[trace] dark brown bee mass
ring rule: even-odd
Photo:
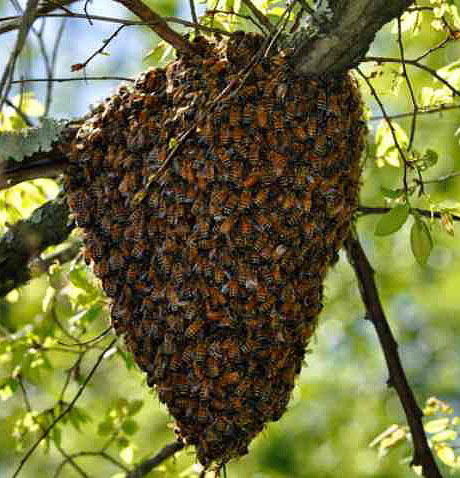
[[[135,359],[176,421],[179,438],[196,447],[199,461],[206,465],[215,460],[219,464],[246,453],[249,443],[269,421],[278,420],[285,412],[322,304],[322,285],[328,266],[336,261],[357,204],[363,127],[359,95],[355,84],[348,74],[337,78],[301,78],[288,66],[288,52],[279,52],[256,63],[247,77],[241,72],[262,46],[262,37],[249,34],[229,41],[194,40],[199,52],[193,57],[183,56],[163,69],[153,69],[139,76],[133,89],[123,87],[94,112],[81,129],[73,145],[66,184],[70,204],[79,226],[85,229],[86,254],[112,303],[111,316],[116,333],[122,334]],[[174,144],[180,145],[168,163],[162,168]],[[149,178],[157,172],[161,174],[146,188]],[[192,131],[183,141],[180,136],[192,127]]]

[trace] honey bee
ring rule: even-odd
[[[293,129],[294,136],[299,140],[299,141],[304,142],[306,141],[308,137],[307,133],[302,126],[295,126]]]
[[[214,280],[217,285],[218,285],[222,284],[226,277],[225,272],[218,264],[214,269]]]
[[[223,126],[220,128],[219,135],[219,140],[222,145],[226,145],[230,144],[232,138],[231,137],[231,131],[229,127]]]
[[[319,156],[323,158],[326,154],[327,150],[326,136],[322,135],[318,137],[317,136],[314,148],[314,153]]]
[[[273,127],[275,131],[282,131],[284,127],[283,115],[281,111],[274,111],[271,117],[273,125]]]
[[[199,395],[200,401],[207,401],[210,399],[212,387],[211,388],[211,384],[208,380],[204,380],[200,382]]]
[[[246,102],[244,106],[244,108],[242,118],[242,122],[246,125],[250,125],[252,122],[255,110],[255,108],[253,104],[248,102]]]
[[[261,212],[256,215],[256,221],[260,228],[263,232],[267,232],[271,229],[272,225],[271,224],[267,218],[266,215]]]
[[[223,375],[219,381],[219,384],[224,387],[226,387],[230,385],[234,385],[240,381],[240,375],[238,371],[230,371],[223,374]]]
[[[243,164],[240,162],[233,162],[230,168],[229,176],[229,180],[234,183],[238,185],[240,184],[242,178],[243,172]]]
[[[319,91],[319,92],[317,100],[317,106],[318,110],[326,111],[327,109],[327,95],[325,90],[323,89]]]
[[[235,143],[241,143],[243,140],[245,136],[245,130],[239,127],[233,127],[232,130],[232,138]]]
[[[207,422],[208,420],[208,412],[206,408],[201,406],[198,408],[197,415],[197,422],[203,424]]]
[[[234,279],[231,279],[228,283],[228,293],[231,298],[233,298],[237,297],[239,288],[238,281]]]
[[[237,205],[239,200],[239,197],[235,194],[231,194],[228,198],[226,203],[223,209],[224,214],[229,215],[231,214],[234,209]]]
[[[236,126],[240,123],[242,114],[240,109],[237,104],[233,104],[230,106],[229,117],[229,123],[231,127],[235,127]]]
[[[180,263],[177,263],[172,266],[171,277],[172,281],[177,285],[182,284],[184,280],[184,276],[183,267]]]
[[[116,296],[118,291],[118,282],[116,277],[112,276],[107,276],[103,278],[103,286],[104,290],[107,295],[107,296],[112,298]]]
[[[207,354],[207,348],[205,342],[199,342],[196,347],[196,360],[198,364],[202,364],[205,362]]]
[[[169,333],[166,333],[163,340],[163,345],[162,350],[164,355],[173,355],[176,351],[176,346],[173,335]]]
[[[207,375],[211,378],[215,378],[220,375],[219,365],[218,361],[212,357],[208,357],[206,361],[206,369]]]
[[[169,363],[169,367],[172,372],[179,372],[181,368],[181,357],[179,353],[175,353],[171,358],[170,362]]]
[[[268,127],[268,116],[269,108],[267,103],[263,102],[256,110],[256,117],[257,123],[260,128],[267,129]]]
[[[307,124],[307,128],[308,136],[312,137],[316,137],[318,133],[318,120],[317,116],[313,115],[309,115]]]
[[[192,322],[186,329],[184,335],[185,339],[191,339],[196,337],[200,331],[204,328],[205,322],[203,319],[197,319]]]
[[[252,230],[252,225],[248,218],[247,217],[243,217],[240,224],[240,231],[243,236],[247,236],[251,234]]]
[[[182,354],[182,358],[185,364],[190,368],[192,365],[194,360],[195,354],[193,350],[193,346],[189,346],[187,347],[186,347]]]

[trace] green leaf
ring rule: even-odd
[[[386,163],[397,168],[401,165],[399,156],[399,152],[396,146],[392,131],[386,121],[382,120],[378,127],[375,138],[377,165],[380,167]],[[392,122],[394,133],[398,144],[403,151],[407,148],[408,142],[408,137],[404,129],[396,122]]]
[[[21,95],[15,96],[12,101],[14,105],[18,107],[25,114],[29,116],[33,116],[37,117],[43,115],[45,111],[44,107],[36,98],[34,92],[26,92]]]
[[[389,199],[397,199],[401,197],[404,193],[405,192],[403,188],[397,189],[389,189],[382,186],[380,187],[381,191],[383,195]]]
[[[382,216],[376,226],[375,233],[376,236],[383,236],[392,234],[400,229],[405,223],[409,214],[410,209],[407,204],[404,204],[393,207],[389,212]]]
[[[88,270],[85,265],[80,264],[76,264],[71,270],[69,274],[69,278],[71,283],[76,287],[82,290],[91,295],[97,292],[96,288],[92,282],[88,275]]]
[[[143,406],[144,405],[144,401],[142,400],[134,400],[129,403],[128,414],[130,416],[132,416],[138,413]]]
[[[102,436],[106,436],[111,434],[114,430],[113,422],[110,420],[105,420],[99,424],[97,433]]]
[[[411,229],[410,237],[411,243],[411,248],[415,258],[421,266],[425,266],[431,253],[433,247],[433,243],[430,231],[428,227],[424,221],[417,217]]]
[[[425,431],[429,433],[438,433],[446,429],[449,424],[449,418],[441,418],[439,419],[431,420],[424,425]]]
[[[125,434],[127,435],[131,435],[135,434],[138,430],[139,427],[136,421],[132,420],[126,420],[122,425],[122,429]]]
[[[52,431],[52,439],[55,444],[59,447],[61,444],[62,440],[62,436],[60,428],[56,426],[55,425]]]

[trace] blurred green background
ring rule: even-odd
[[[286,415],[279,422],[270,424],[252,444],[249,455],[227,466],[227,475],[260,478],[367,477],[396,478],[416,475],[408,466],[411,448],[404,441],[384,457],[368,444],[393,423],[405,424],[405,418],[395,392],[386,386],[388,374],[373,327],[366,319],[353,273],[343,254],[339,263],[330,271],[325,286],[325,307]],[[397,341],[408,378],[421,405],[432,395],[453,405],[455,415],[460,413],[460,260],[457,225],[452,237],[438,221],[427,221],[435,244],[426,267],[419,266],[411,252],[409,236],[412,218],[395,234],[381,238],[373,235],[380,215],[358,217],[357,230],[373,266],[384,307]],[[32,409],[38,412],[54,407],[77,354],[59,344],[72,342],[59,330],[58,322],[84,341],[96,336],[108,326],[107,307],[98,287],[76,262],[43,275],[0,301],[0,381],[12,376],[19,365]],[[61,427],[61,437],[53,437],[68,453],[99,450],[107,440],[100,425],[120,418],[120,399],[145,401],[141,410],[131,418],[136,424],[127,426],[107,451],[130,466],[175,440],[168,413],[146,386],[142,374],[117,352],[103,362],[76,406],[92,420],[80,424],[78,433],[70,422]],[[438,164],[425,172],[424,179],[433,179],[460,169],[459,146],[456,133],[460,120],[459,110],[418,116],[414,148],[422,153],[428,148],[438,152]],[[109,56],[99,56],[87,67],[87,76],[114,75],[132,77],[153,63],[143,59],[158,41],[143,26],[125,28],[107,49]],[[9,477],[36,436],[33,425],[18,430],[17,420],[26,417],[20,385],[9,395],[4,386],[0,410],[0,476]],[[68,19],[56,65],[56,77],[71,76],[70,65],[85,60],[117,28],[107,23]],[[386,206],[380,187],[401,188],[402,168],[391,165],[389,155],[376,158],[375,135],[380,122],[369,120],[369,153],[365,160],[360,203],[366,206]],[[55,84],[50,117],[78,117],[113,91],[117,82],[85,81]],[[55,196],[59,188],[54,181],[41,180],[0,193],[0,233],[6,232],[7,224],[30,214],[34,207]],[[374,64],[364,63],[361,70],[378,73],[373,81],[389,114],[412,111],[407,85],[400,78],[398,65],[385,65],[377,71]],[[404,41],[406,58],[415,58],[444,39],[447,33],[433,29],[433,13],[424,11],[413,25],[413,18],[406,19]],[[427,197],[413,197],[412,205],[429,209],[446,201],[459,202],[460,178],[426,185]],[[39,447],[20,474],[24,477],[52,477],[62,457],[52,443],[49,450]],[[151,473],[151,477],[196,476],[193,451],[187,449]],[[368,55],[398,57],[399,51],[394,21],[379,33]],[[20,60],[17,76],[39,77],[44,75],[37,44],[33,38]],[[410,77],[420,105],[431,105],[426,88],[443,89],[428,74],[410,66]],[[458,61],[460,44],[454,40],[422,61],[434,70]],[[120,472],[114,465],[98,457],[85,456],[76,461],[93,477],[109,477]],[[148,1],[156,12],[189,18],[188,5],[166,0]],[[124,9],[110,1],[88,3],[89,14],[129,17]],[[111,337],[83,355],[79,370],[83,378]],[[54,337],[47,352],[28,352],[33,337]],[[0,68],[2,68],[15,37],[14,33],[1,36]],[[361,88],[370,116],[382,114],[364,83]],[[48,18],[45,37],[51,42],[58,28],[58,20]],[[64,399],[69,400],[78,389],[78,374],[75,369]],[[26,86],[43,103],[45,91],[40,83]],[[0,2],[1,16],[12,14],[14,7],[4,0]],[[82,476],[67,464],[59,477]],[[410,117],[397,121],[409,135]],[[460,474],[442,465],[445,476]],[[455,83],[458,68],[454,65],[450,80]],[[449,14],[450,24],[457,28],[455,15]],[[440,2],[418,2],[429,7]],[[84,3],[78,3],[74,10],[81,11]],[[69,282],[69,269],[75,271]]]

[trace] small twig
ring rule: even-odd
[[[405,64],[410,65],[423,70],[427,72],[450,89],[454,96],[460,96],[460,91],[455,88],[446,80],[442,77],[433,69],[421,63],[416,60],[411,60],[405,59]],[[401,63],[401,59],[399,58],[386,57],[372,56],[366,56],[361,62],[375,62],[380,64],[383,63]]]
[[[456,104],[443,104],[436,107],[430,107],[419,109],[419,115],[441,113],[445,111],[449,111],[459,109],[460,105]],[[390,115],[387,117],[392,120],[395,119],[399,119],[413,116],[413,112],[406,112]],[[378,121],[386,118],[382,115],[376,115],[369,119],[369,121]]]
[[[99,366],[103,359],[105,354],[112,348],[116,341],[115,338],[103,351],[99,356],[96,362],[75,395],[72,400],[68,405],[53,421],[45,430],[36,442],[35,442],[22,459],[20,463],[11,478],[14,478],[18,476],[21,470],[29,458],[42,441],[45,439],[57,423],[69,413],[85,389],[87,385]]]
[[[274,27],[271,23],[270,20],[249,0],[243,0],[243,3],[248,7],[252,14],[256,17],[260,24],[264,26],[268,31],[268,32],[273,33],[274,31]]]
[[[403,76],[406,82],[410,95],[413,107],[413,114],[411,124],[410,136],[407,151],[410,151],[412,147],[415,135],[417,114],[418,110],[418,106],[412,84],[407,73],[403,41],[402,36],[401,19],[399,16],[397,20],[398,30],[398,43],[400,51],[400,55],[402,63]],[[404,166],[406,169],[406,176],[407,174],[407,165],[405,161]]]
[[[377,214],[385,214],[389,212],[392,208],[388,207],[378,207],[358,206],[358,213],[359,213],[358,217],[366,215]],[[437,211],[431,211],[419,208],[411,208],[412,211],[416,211],[420,215],[429,218],[441,219],[442,217],[441,213]],[[460,221],[460,216],[455,215],[451,215],[453,221]]]
[[[167,445],[154,456],[151,458],[146,460],[139,465],[125,476],[125,478],[142,478],[146,476],[151,470],[159,465],[179,451],[183,449],[185,445],[180,441],[178,441]]]
[[[72,65],[71,70],[72,71],[78,71],[83,69],[84,70],[91,60],[95,58],[98,55],[103,53],[105,49],[110,43],[126,25],[120,25],[115,31],[112,35],[103,41],[103,46],[101,47],[87,58],[83,63],[79,63]]]
[[[66,19],[63,19],[60,24],[58,31],[56,35],[52,51],[51,63],[50,68],[50,79],[53,79],[56,67],[57,56],[63,35],[66,23]],[[49,81],[47,85],[47,94],[45,102],[45,109],[44,116],[48,115],[51,106],[53,87],[53,81]]]
[[[113,76],[104,76],[90,77],[81,77],[75,78],[71,77],[65,78],[30,78],[18,80],[13,80],[10,84],[22,84],[34,82],[53,82],[57,83],[75,81],[100,81],[113,80],[120,81],[135,82],[135,79],[127,77]]]
[[[362,78],[364,79],[370,90],[372,95],[375,99],[378,104],[381,111],[390,129],[391,134],[395,145],[405,166],[407,164],[407,160],[403,152],[398,140],[396,136],[396,132],[383,104],[374,87],[371,82],[366,75],[365,76],[358,66],[356,69]],[[408,168],[404,167],[404,171],[403,180],[405,192],[407,197],[408,188],[407,177],[407,169]]]
[[[35,14],[39,0],[28,0],[25,11],[21,18],[21,25],[17,36],[15,45],[10,55],[3,74],[0,80],[0,111],[1,111],[10,91],[11,85],[11,81],[13,77],[17,60],[24,46],[30,29],[36,17]]]
[[[398,347],[384,313],[376,285],[373,270],[357,237],[356,232],[352,231],[345,243],[345,247],[349,261],[356,275],[359,285],[361,296],[367,312],[367,317],[372,323],[376,330],[389,372],[389,385],[395,388],[404,410],[411,433],[414,445],[414,452],[411,466],[421,466],[423,475],[427,478],[442,478],[426,438],[422,421],[423,412],[419,407],[407,380],[398,352]]]
[[[195,33],[198,34],[198,27],[199,23],[196,11],[194,0],[189,0],[189,4],[191,13],[192,19],[196,26],[195,29]]]
[[[8,99],[6,97],[5,101],[5,104],[13,109],[18,115],[24,121],[26,125],[30,127],[34,125],[33,124],[32,122],[26,114],[18,107]]]
[[[95,452],[91,452],[87,451],[85,452],[81,452],[73,453],[67,457],[60,463],[56,469],[54,474],[54,478],[58,478],[61,473],[63,469],[71,460],[75,460],[76,458],[88,456],[89,457],[101,457],[107,461],[108,461],[122,470],[127,473],[129,472],[129,468],[119,461],[114,458],[106,452],[102,451]]]

